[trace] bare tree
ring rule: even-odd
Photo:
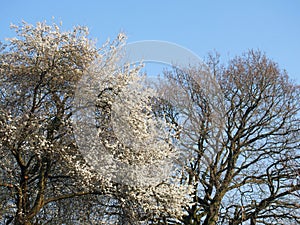
[[[300,122],[299,118],[300,100],[300,88],[291,81],[285,71],[280,70],[277,64],[258,51],[250,51],[242,56],[234,59],[226,66],[220,66],[218,57],[210,57],[207,63],[211,72],[211,83],[207,86],[207,70],[202,67],[183,70],[176,69],[172,72],[166,73],[166,83],[163,88],[170,97],[157,108],[168,115],[167,119],[175,124],[180,134],[180,147],[191,156],[187,163],[181,176],[181,181],[194,185],[195,189],[193,197],[194,205],[186,209],[188,215],[182,218],[182,224],[201,224],[205,225],[224,224],[236,225],[241,224],[298,224],[300,220],[299,192],[300,188],[299,174],[300,168],[300,144]]]

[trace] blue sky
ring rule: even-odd
[[[5,0],[1,3],[0,14],[0,40],[13,35],[9,28],[9,23],[19,23],[22,19],[30,23],[46,20],[51,22],[51,17],[55,16],[55,21],[63,21],[63,27],[68,29],[77,24],[89,26],[91,33],[91,37],[98,39],[99,44],[103,43],[108,37],[113,38],[121,31],[128,35],[128,42],[147,40],[160,40],[172,42],[188,48],[201,57],[205,57],[208,52],[215,50],[221,53],[222,58],[226,60],[251,48],[263,50],[270,58],[279,63],[280,67],[287,70],[291,77],[300,82],[300,1],[296,0],[285,1],[281,0],[257,0],[247,1],[229,0],[225,1],[217,0],[170,1],[166,0],[140,1],[132,0],[122,1],[110,0],[102,1],[54,0],[50,1],[27,0]]]

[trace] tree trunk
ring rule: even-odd
[[[203,225],[216,225],[216,224],[218,220],[218,216],[219,208],[220,204],[219,203],[217,204],[213,204],[210,206],[209,213],[208,213],[204,222]]]
[[[18,213],[15,218],[14,225],[32,225],[31,222],[25,220],[27,219],[23,218],[25,217],[19,213]]]
[[[256,218],[254,216],[250,218],[250,225],[256,225]]]

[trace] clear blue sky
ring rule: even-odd
[[[286,69],[292,78],[298,79],[296,83],[300,83],[300,0],[251,0],[247,1],[235,0],[218,0],[213,1],[205,0],[181,1],[155,0],[151,1],[133,0],[120,1],[112,0],[101,1],[77,0],[38,0],[3,0],[0,6],[0,40],[13,35],[9,29],[9,23],[17,23],[23,20],[32,23],[45,20],[51,22],[51,17],[55,16],[55,21],[63,21],[63,25],[67,30],[74,25],[85,25],[89,27],[91,32],[91,37],[96,38],[102,44],[108,37],[113,38],[121,31],[125,32],[128,36],[128,42],[144,40],[162,40],[176,43],[192,50],[201,57],[206,56],[209,51],[215,50],[219,52],[225,60],[252,48],[258,48],[267,53],[269,57],[279,63],[280,67]]]

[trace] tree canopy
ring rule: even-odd
[[[26,225],[49,224],[199,224],[207,225],[224,224],[232,225],[243,224],[300,224],[300,132],[300,89],[277,64],[260,51],[251,50],[221,65],[219,55],[209,55],[205,65],[197,65],[186,68],[175,68],[165,72],[161,81],[155,85],[148,85],[140,66],[119,65],[126,39],[123,34],[99,48],[90,38],[86,27],[77,26],[70,31],[62,31],[61,25],[41,23],[31,25],[24,22],[18,26],[12,25],[17,36],[0,45],[0,221],[4,224]],[[83,100],[91,104],[88,111],[81,110]],[[173,159],[171,172],[162,173],[171,168],[164,165],[169,159]],[[108,155],[114,158],[116,164],[109,165]],[[173,158],[176,151],[185,156]],[[91,127],[96,131],[90,134]],[[147,168],[147,175],[142,168]]]

